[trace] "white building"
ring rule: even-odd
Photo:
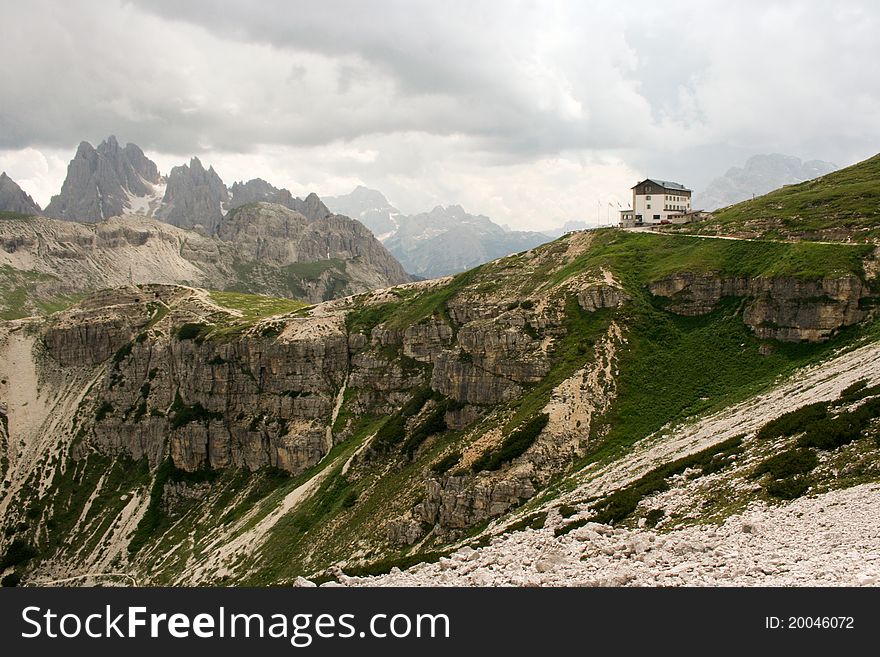
[[[678,183],[656,179],[646,179],[637,184],[632,188],[633,200],[631,209],[621,211],[621,226],[626,227],[636,225],[676,223],[684,223],[688,220],[685,215],[691,212],[691,190]]]

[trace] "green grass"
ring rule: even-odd
[[[706,223],[686,226],[681,230],[714,233],[749,232],[767,237],[785,237],[790,235],[810,239],[833,239],[836,232],[862,239],[880,237],[880,154],[855,165],[800,184],[788,186],[760,197],[719,210]]]
[[[30,221],[39,218],[35,215],[29,215],[15,212],[7,211],[0,211],[0,221]]]
[[[799,367],[827,356],[861,332],[860,327],[845,331],[825,344],[776,343],[773,354],[763,355],[759,351],[762,341],[755,337],[743,323],[737,300],[726,300],[716,312],[697,317],[685,317],[672,314],[649,304],[634,309],[629,321],[628,342],[620,351],[620,373],[617,379],[617,398],[610,412],[594,425],[593,436],[601,436],[580,465],[624,455],[635,442],[653,433],[666,424],[678,422],[719,409],[753,395],[770,385],[779,376],[789,374]]]
[[[696,237],[660,235],[607,230],[598,232],[590,250],[555,273],[552,280],[558,283],[581,271],[603,267],[612,270],[629,288],[640,288],[650,283],[681,272],[712,273],[728,277],[788,277],[812,279],[853,274],[864,278],[863,260],[873,250],[867,245],[820,244],[804,242],[789,243],[710,239]]]
[[[344,296],[348,291],[351,279],[346,270],[346,262],[339,258],[319,261],[295,263],[284,266],[273,265],[260,262],[245,262],[237,259],[233,265],[237,280],[226,289],[233,292],[300,298],[307,297],[306,289],[310,283],[322,279],[327,281],[323,300]]]
[[[63,294],[54,291],[59,281],[56,277],[38,272],[19,270],[7,265],[0,265],[0,320],[11,320],[36,315],[49,315],[67,308],[81,300],[85,293]]]
[[[272,297],[238,292],[218,291],[209,292],[211,300],[221,307],[241,312],[243,321],[253,321],[271,316],[287,314],[303,308],[310,304],[296,299]]]

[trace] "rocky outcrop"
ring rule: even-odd
[[[42,212],[38,204],[26,193],[22,190],[20,186],[7,175],[5,171],[0,174],[0,211],[11,212],[28,215],[40,215]]]
[[[500,515],[534,495],[536,489],[527,477],[511,479],[475,481],[472,475],[449,476],[443,483],[434,479],[427,481],[425,498],[415,509],[416,516],[424,522],[451,529],[462,529],[489,518]]]
[[[861,307],[861,300],[871,295],[869,288],[856,276],[811,280],[788,277],[773,278],[755,277],[724,277],[715,275],[685,272],[656,281],[649,286],[651,294],[669,299],[668,310],[682,315],[701,315],[711,312],[724,297],[740,297],[749,299],[743,313],[744,322],[760,337],[786,341],[801,341],[818,342],[826,339],[841,329],[862,321],[868,315]]]
[[[629,295],[621,288],[617,286],[606,284],[595,284],[582,289],[577,292],[577,301],[581,308],[589,312],[594,312],[600,309],[607,308],[615,308],[620,306],[625,302],[630,299]]]
[[[244,183],[240,182],[234,183],[230,189],[229,209],[233,209],[259,202],[278,204],[300,213],[308,219],[313,221],[323,219],[333,214],[313,192],[304,199],[294,197],[289,190],[277,188],[264,180],[257,178]]]
[[[189,229],[199,227],[208,235],[215,233],[223,217],[229,198],[227,188],[212,167],[205,169],[198,157],[193,157],[188,165],[181,165],[173,168],[169,175],[162,206],[158,212],[157,217],[176,226]]]
[[[115,137],[111,136],[96,148],[87,142],[82,142],[69,166],[60,194],[52,198],[45,211],[48,216],[72,221],[93,222],[124,214],[132,209],[132,197],[149,197],[161,181],[156,165],[146,157],[140,147],[129,143],[124,148],[119,145]]]
[[[523,385],[539,381],[549,370],[549,359],[541,348],[538,340],[527,333],[524,328],[526,324],[519,315],[502,315],[493,319],[477,320],[467,323],[459,329],[457,336],[457,348],[443,351],[434,356],[434,367],[431,382],[432,387],[455,400],[471,404],[494,404],[509,401],[521,393]]]

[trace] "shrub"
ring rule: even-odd
[[[113,357],[113,362],[118,365],[123,361],[131,354],[133,347],[133,343],[129,342],[118,349],[115,353]]]
[[[656,508],[658,509],[652,509],[646,514],[645,518],[645,522],[646,526],[651,527],[655,527],[658,523],[665,515],[665,511],[662,509]]]
[[[554,536],[558,537],[566,534],[573,530],[583,526],[592,521],[592,520],[585,518],[580,519],[576,520],[558,527],[554,530]]]
[[[434,394],[430,387],[425,387],[419,388],[401,410],[401,414],[406,417],[411,417],[417,415],[428,401]]]
[[[347,493],[342,502],[342,506],[345,508],[350,508],[354,507],[358,500],[359,496],[356,491],[352,490]]]
[[[567,504],[562,504],[558,509],[559,513],[562,518],[568,518],[578,513],[578,509],[572,506]]]
[[[486,470],[497,470],[504,464],[520,456],[532,446],[537,438],[549,422],[549,416],[545,412],[535,416],[519,427],[506,437],[498,448],[494,450],[488,450],[476,460],[472,467],[475,472]]]
[[[737,436],[698,452],[654,469],[626,487],[616,490],[593,504],[594,514],[590,521],[611,524],[623,520],[634,512],[643,498],[655,493],[668,490],[667,478],[693,468],[699,468],[702,474],[715,472],[726,466],[731,458],[742,451],[742,436]]]
[[[165,514],[162,504],[165,484],[169,481],[174,473],[175,467],[170,457],[162,462],[157,469],[151,490],[149,502],[146,510],[136,528],[133,536],[128,546],[128,551],[133,554],[140,550],[150,539],[154,537],[165,519]]]
[[[96,411],[95,416],[95,421],[100,422],[105,419],[106,416],[114,411],[114,408],[112,404],[106,401],[103,401]]]
[[[440,475],[444,474],[449,470],[460,462],[462,455],[460,452],[453,452],[448,454],[431,466],[432,472],[436,475]]]
[[[171,428],[176,429],[193,422],[201,422],[206,424],[211,420],[222,420],[223,414],[219,412],[211,412],[206,410],[199,401],[193,405],[185,405],[182,401],[178,390],[171,408],[169,417]]]
[[[850,413],[845,413],[835,418],[827,418],[814,423],[803,436],[799,438],[797,444],[802,447],[814,447],[825,450],[831,450],[850,443],[859,438],[862,430],[862,423]]]
[[[38,555],[37,550],[23,539],[15,539],[10,544],[6,552],[0,561],[0,570],[16,566],[25,562]]]
[[[534,309],[535,305],[534,301],[528,299],[523,301],[519,304],[520,308],[525,310],[529,310]]]
[[[207,325],[200,323],[184,323],[175,330],[175,336],[179,341],[192,340],[198,340],[202,335],[204,331],[208,328]]]
[[[780,480],[797,475],[806,474],[818,465],[818,458],[813,450],[801,447],[785,451],[770,457],[758,465],[753,474],[756,478],[764,474],[770,474],[773,479]]]
[[[505,529],[504,533],[509,533],[522,530],[529,528],[536,530],[542,529],[545,525],[548,513],[545,511],[530,514],[516,522],[511,524]]]
[[[805,477],[790,477],[782,480],[776,480],[768,483],[765,487],[765,491],[770,495],[779,499],[790,500],[798,498],[808,490],[809,486],[809,480]]]
[[[828,413],[828,404],[824,402],[817,402],[784,414],[764,425],[757,434],[758,439],[773,439],[785,436],[791,436],[805,431],[814,423],[827,417]]]
[[[379,451],[387,451],[392,447],[402,442],[405,438],[405,419],[402,414],[394,414],[387,419],[380,427],[373,442],[373,447]]]
[[[21,574],[17,571],[13,571],[13,572],[3,577],[0,581],[0,586],[5,587],[17,587],[20,582],[22,578]]]
[[[403,451],[411,458],[420,445],[432,435],[446,431],[448,427],[445,420],[446,407],[446,403],[439,403],[436,408],[432,410],[426,419],[415,429],[410,437],[404,444]]]
[[[841,401],[854,401],[862,397],[862,392],[867,386],[867,379],[860,379],[849,385],[849,386],[842,390],[839,397]]]

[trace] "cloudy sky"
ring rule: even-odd
[[[299,194],[336,195],[361,184],[382,190],[404,212],[424,211],[439,203],[457,203],[517,228],[541,228],[595,216],[597,203],[625,201],[630,185],[646,175],[677,180],[695,189],[754,154],[776,152],[848,165],[880,151],[880,6],[877,2],[722,2],[452,1],[132,0],[126,1],[4,0],[0,32],[0,165],[44,206],[61,185],[68,162],[80,140],[96,144],[110,134],[140,145],[164,172],[195,154],[214,167],[227,183],[259,176]]]

